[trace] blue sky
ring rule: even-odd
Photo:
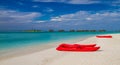
[[[36,29],[44,30],[55,29],[53,30],[63,29],[67,30],[74,29],[98,29],[96,30],[100,29],[115,30],[120,30],[120,0],[0,0],[0,31],[10,31],[19,30]]]

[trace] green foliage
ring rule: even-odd
[[[106,32],[106,30],[99,30],[99,32]]]
[[[54,30],[50,29],[49,32],[54,32]]]
[[[75,30],[73,29],[68,32],[75,32]]]
[[[105,30],[76,30],[72,29],[67,32],[105,32],[107,31]],[[24,30],[24,32],[44,32],[41,30]],[[58,32],[66,32],[65,30],[61,29],[62,30],[58,30]],[[51,29],[49,30],[47,31],[49,32],[56,32],[52,29]]]
[[[58,30],[58,32],[66,32],[63,30]]]
[[[40,30],[26,30],[23,32],[43,32]]]

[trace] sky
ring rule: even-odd
[[[90,30],[93,29],[97,30],[102,29],[113,31],[116,30],[120,30],[120,0],[0,0],[0,31],[7,31],[24,30],[36,29],[43,30],[47,30],[51,29],[56,30],[62,29],[66,30],[75,29],[75,30],[82,29],[80,30],[84,29],[86,30],[86,29]]]

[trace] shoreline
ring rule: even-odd
[[[3,51],[0,52],[1,56],[0,57],[0,61],[10,59],[16,57],[22,56],[34,53],[43,51],[51,48],[56,47],[60,44],[63,43],[75,43],[86,39],[90,37],[92,36],[87,37],[82,37],[84,38],[78,37],[74,39],[70,38],[72,39],[63,40],[59,41],[55,41],[48,44],[43,44],[31,45],[19,48],[13,48],[9,50],[6,50],[2,52]],[[12,51],[12,52],[11,53],[11,51]]]

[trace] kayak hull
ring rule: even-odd
[[[110,36],[95,36],[98,38],[112,38],[112,36],[108,35]]]
[[[90,44],[92,45],[88,44],[90,45],[85,45],[81,44],[83,45],[79,44],[63,44],[59,45],[56,49],[56,50],[61,51],[76,51],[87,52],[92,51],[96,51],[101,47],[96,47],[95,48],[96,44]]]
[[[97,45],[95,44],[70,44],[62,43],[64,44],[60,44],[59,47],[93,47]]]
[[[62,51],[80,51],[84,52],[89,51],[96,51],[101,47],[86,47],[84,48],[57,48],[57,50]]]

